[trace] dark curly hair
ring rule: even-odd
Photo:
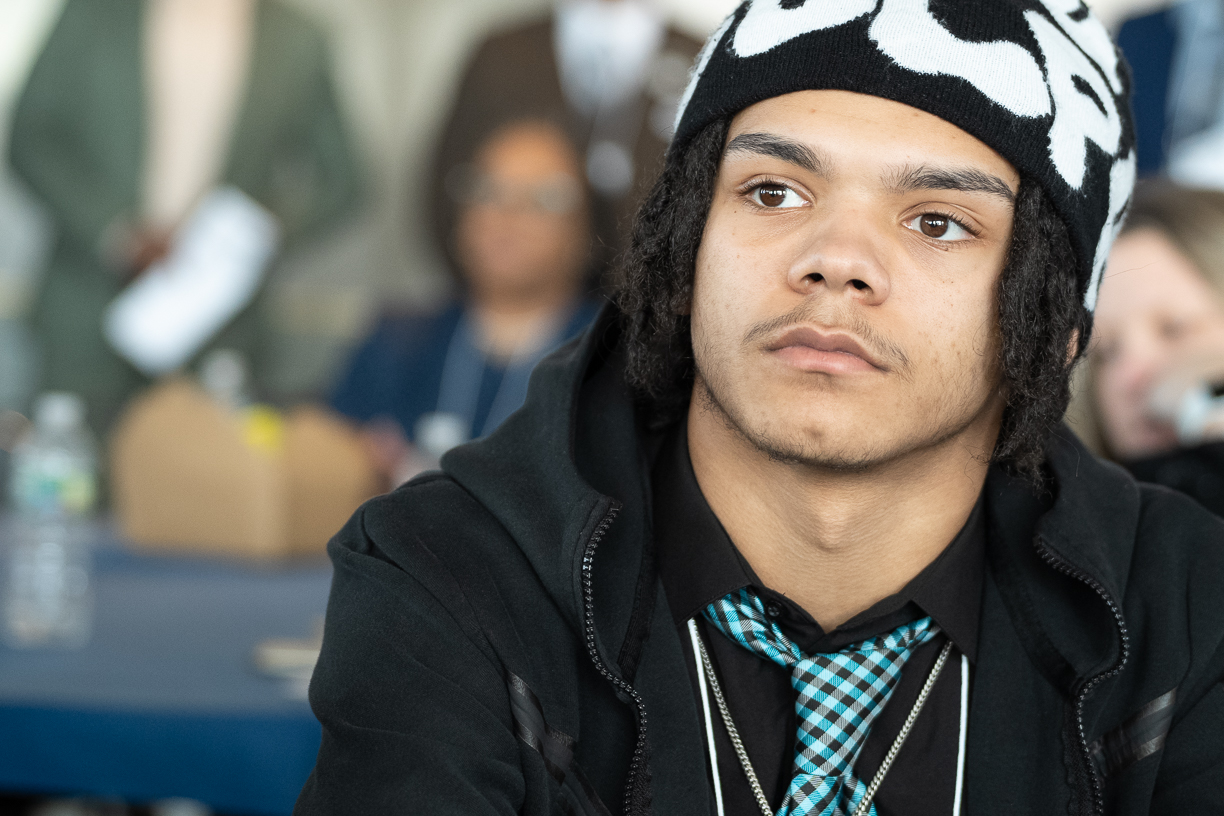
[[[1023,175],[1016,199],[1012,241],[998,288],[1000,367],[1007,391],[1007,402],[992,459],[1040,484],[1047,440],[1063,416],[1069,400],[1071,369],[1087,347],[1093,315],[1083,305],[1083,292],[1078,281],[1076,259],[1067,228],[1040,185]],[[646,404],[652,425],[660,426],[679,418],[691,398],[694,370],[688,310],[692,295],[696,260],[730,123],[726,117],[707,126],[683,149],[669,153],[662,173],[638,213],[630,246],[621,261],[615,299],[623,315],[628,380]],[[1072,361],[1066,351],[1078,332],[1078,342]]]

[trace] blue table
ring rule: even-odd
[[[325,561],[277,567],[129,553],[104,536],[95,556],[96,613],[93,639],[85,649],[70,652],[14,650],[0,646],[0,790],[110,796],[137,802],[172,797],[195,798],[226,814],[288,814],[314,762],[321,731],[307,704],[287,682],[258,674],[251,661],[255,645],[268,638],[308,638],[325,610],[331,572]]]

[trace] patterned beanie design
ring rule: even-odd
[[[1093,309],[1106,258],[1129,203],[1135,176],[1134,133],[1129,104],[1129,72],[1103,26],[1080,0],[745,0],[710,38],[697,61],[679,111],[671,151],[681,150],[705,125],[769,98],[801,90],[843,89],[898,101],[940,117],[988,144],[1018,169],[1041,184],[1069,229],[1080,267],[1079,285],[1087,309]]]

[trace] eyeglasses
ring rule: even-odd
[[[448,175],[446,187],[450,197],[460,206],[477,206],[511,210],[520,209],[539,214],[568,215],[577,209],[583,197],[582,187],[575,178],[566,174],[556,174],[536,184],[512,183],[495,177],[472,165],[459,165]]]

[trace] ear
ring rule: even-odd
[[[1069,340],[1068,345],[1065,364],[1069,369],[1075,361],[1077,357],[1079,349],[1079,342],[1081,334],[1079,329],[1075,329],[1072,334]]]

